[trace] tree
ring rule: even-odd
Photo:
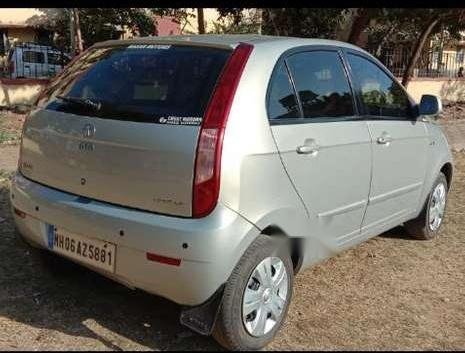
[[[74,19],[74,23],[76,35],[76,39],[77,49],[79,54],[82,53],[83,49],[83,45],[82,38],[80,23],[79,14],[79,10],[76,8],[74,8],[73,11]]]
[[[204,13],[203,8],[197,8],[197,12],[198,28],[198,33],[201,34],[205,34],[205,30]]]
[[[426,45],[434,36],[440,33],[447,33],[451,37],[459,38],[459,32],[464,29],[463,13],[463,9],[438,8],[434,9],[422,8],[410,9],[412,8],[385,8],[381,9],[358,9],[353,21],[348,41],[358,45],[361,33],[365,31],[369,33],[369,46],[379,58],[382,53],[382,49],[391,43],[399,47],[399,43],[405,43],[404,48],[409,48],[405,51],[407,55],[407,64],[403,70],[402,79],[402,83],[406,88],[413,75],[414,69],[419,63],[422,58],[427,58],[429,54],[424,55],[427,48]],[[369,23],[374,21],[374,25]]]
[[[191,11],[189,11],[189,8],[151,8],[150,11],[155,15],[162,17],[167,16],[171,17],[172,21],[179,24],[181,27],[181,33],[185,33],[185,28],[187,25],[191,25],[191,19],[195,19],[196,15]]]
[[[153,18],[153,12],[143,8],[78,8],[78,14],[82,36],[83,48],[88,47],[97,42],[110,39],[118,39],[126,27],[134,35],[138,34],[142,36],[150,35],[156,33],[156,24]],[[69,33],[69,13],[67,9],[61,8],[39,8],[43,15],[36,15],[27,20],[28,24],[39,24],[56,33],[56,45],[62,48],[70,48],[71,41],[71,37]]]
[[[338,8],[263,8],[259,9],[255,9],[255,15],[253,21],[254,32],[262,31],[263,34],[304,37],[316,37],[335,38],[338,30],[343,22],[346,9]],[[221,17],[230,17],[233,23],[237,28],[246,15],[245,8],[218,8]]]
[[[249,33],[261,33],[261,9],[253,9],[219,9],[219,16],[216,21],[213,22],[213,30],[210,32],[219,34],[228,33],[240,34]]]
[[[367,28],[372,20],[383,15],[383,8],[357,8],[353,17],[352,24],[347,41],[355,45],[360,45],[361,35]]]
[[[431,35],[440,32],[446,31],[453,37],[459,37],[461,31],[465,29],[465,9],[457,8],[440,9],[418,9],[415,11],[416,15],[415,19],[418,24],[418,36],[402,78],[402,84],[407,87],[413,75],[414,68],[417,64],[424,47]]]
[[[343,22],[346,9],[340,8],[283,8],[279,9],[273,8],[265,8],[263,11],[263,22],[262,29],[264,34],[303,37],[323,38],[334,39],[337,37],[337,33]]]

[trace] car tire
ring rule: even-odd
[[[282,325],[287,313],[292,296],[293,278],[293,267],[287,242],[283,238],[260,235],[248,248],[234,269],[225,287],[222,301],[213,331],[213,336],[224,348],[232,350],[256,350],[264,347],[272,340]],[[243,308],[245,298],[252,299],[254,303],[259,302],[257,310]],[[263,274],[263,269],[269,269],[270,277],[266,280],[267,276]],[[244,309],[251,312],[246,316],[242,314]],[[264,327],[263,334],[259,328]],[[255,332],[252,328],[255,323]]]
[[[427,240],[435,238],[438,235],[443,222],[447,203],[448,183],[445,175],[441,172],[438,176],[434,184],[422,211],[418,217],[405,223],[404,225],[408,233],[415,238],[421,240]]]

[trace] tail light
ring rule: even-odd
[[[216,86],[208,106],[201,126],[197,148],[194,176],[192,216],[196,218],[202,217],[208,215],[215,207],[218,199],[220,184],[220,172],[222,145],[224,132],[234,96],[244,68],[247,61],[253,49],[252,45],[241,43],[235,49],[226,64]]]
[[[173,258],[160,255],[152,253],[147,252],[146,255],[147,260],[161,263],[176,266],[180,266],[181,262],[181,259],[177,258]]]

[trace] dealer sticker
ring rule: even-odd
[[[159,50],[160,49],[165,50],[170,48],[172,46],[170,45],[151,44],[133,44],[126,47],[129,49],[155,49]]]
[[[191,116],[186,117],[172,116],[168,116],[166,117],[162,117],[158,118],[158,122],[162,124],[173,125],[200,125],[202,118],[200,117],[189,117]]]

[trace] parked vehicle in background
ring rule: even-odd
[[[63,68],[70,60],[70,56],[56,48],[49,46],[30,43],[21,43],[13,46],[9,51],[7,59],[7,70],[9,78],[47,78],[52,77],[61,72]]]
[[[336,41],[248,35],[206,35],[141,38],[127,41],[109,41],[94,45],[43,91],[24,126],[18,170],[11,182],[11,202],[19,234],[31,245],[64,256],[124,284],[168,298],[182,305],[181,323],[202,334],[212,334],[227,349],[259,349],[271,341],[283,323],[292,295],[295,273],[402,223],[418,239],[435,238],[442,224],[453,171],[452,158],[446,138],[433,118],[443,109],[437,96],[425,95],[418,106],[388,70],[375,58],[356,46]]]

